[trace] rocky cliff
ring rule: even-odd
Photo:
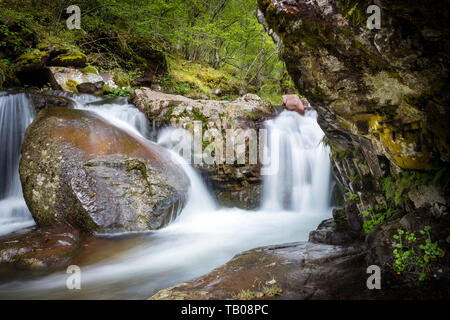
[[[337,195],[338,208],[333,213],[338,230],[347,230],[355,241],[365,241],[368,247],[367,263],[381,265],[401,273],[417,271],[418,266],[410,265],[392,251],[401,236],[396,232],[410,232],[423,237],[415,242],[425,241],[427,231],[431,241],[448,251],[449,221],[448,214],[450,177],[447,167],[450,160],[449,129],[448,125],[450,113],[448,88],[449,48],[448,4],[442,2],[431,6],[424,2],[399,1],[327,0],[314,1],[300,0],[258,0],[259,8],[265,19],[266,29],[275,32],[282,41],[281,54],[287,65],[288,70],[300,93],[306,96],[319,114],[319,122],[326,135],[333,154],[333,167],[338,186]],[[369,16],[366,9],[374,3],[381,9],[381,29],[370,30],[366,23]],[[440,272],[448,272],[448,261],[441,257]],[[395,262],[402,264],[396,269]]]

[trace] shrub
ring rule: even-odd
[[[406,232],[402,229],[398,229],[398,233],[393,238],[399,242],[395,243],[395,248],[393,252],[395,261],[394,259],[393,270],[399,274],[406,272],[417,275],[419,281],[423,281],[429,277],[431,262],[443,257],[445,253],[442,249],[438,247],[438,242],[432,242],[430,233],[431,227],[427,226],[422,231],[421,229],[420,234],[425,237],[425,242],[417,243],[417,238],[414,232]]]

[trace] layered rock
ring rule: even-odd
[[[392,272],[394,234],[400,229],[419,234],[426,225],[431,227],[431,239],[447,252],[449,248],[446,238],[450,230],[448,218],[450,173],[447,168],[450,157],[448,123],[450,119],[448,87],[449,47],[446,38],[450,28],[448,21],[448,6],[443,4],[432,6],[422,2],[412,3],[408,1],[375,1],[381,9],[381,29],[370,30],[365,26],[369,15],[365,11],[372,2],[361,0],[350,1],[258,0],[267,30],[272,29],[283,42],[281,53],[288,70],[300,93],[307,97],[319,115],[319,123],[325,133],[332,152],[333,171],[342,200],[338,198],[334,218],[338,230],[330,227],[313,232],[311,240],[327,242],[335,241],[331,233],[346,229],[353,240],[365,239],[369,249],[366,261],[385,267]],[[437,268],[448,273],[448,258],[442,258]]]
[[[189,181],[182,168],[172,161],[170,154],[160,146],[139,138],[108,123],[91,112],[62,108],[55,108],[42,111],[26,131],[20,166],[20,175],[25,199],[38,226],[67,226],[88,232],[144,231],[158,229],[165,225],[180,212],[185,202]]]
[[[304,0],[287,1],[269,0],[259,0],[259,6],[269,25],[281,38],[284,46],[282,54],[290,73],[298,88],[314,105],[324,107],[318,110],[322,119],[331,113],[334,125],[327,125],[326,120],[321,123],[328,135],[336,129],[348,137],[361,136],[368,138],[376,155],[385,156],[397,167],[407,169],[423,169],[436,161],[448,162],[450,158],[448,121],[449,117],[449,97],[446,83],[448,79],[448,56],[450,51],[446,39],[449,29],[447,15],[448,9],[444,4],[429,7],[426,3],[411,4],[407,1],[389,1],[377,2],[382,12],[382,28],[370,30],[366,27],[368,1],[321,1],[317,3]],[[435,22],[443,20],[443,25]]]
[[[328,299],[340,300],[345,299],[422,299],[442,298],[447,296],[445,282],[436,290],[429,288],[419,291],[405,287],[401,287],[392,279],[384,275],[381,279],[381,290],[369,290],[367,286],[367,266],[364,260],[364,248],[357,246],[335,246],[300,242],[283,245],[271,246],[254,249],[235,256],[231,261],[206,275],[161,291],[152,296],[151,300],[188,300],[231,299],[249,300],[270,299],[286,299],[290,300],[299,299],[311,300]]]
[[[166,94],[145,88],[141,88],[131,91],[130,101],[146,114],[150,121],[157,127],[162,127],[169,125],[178,128],[183,128],[193,132],[194,128],[194,121],[200,121],[203,133],[209,131],[219,132],[223,139],[221,143],[226,144],[227,128],[237,133],[252,129],[258,136],[258,129],[263,128],[263,121],[274,114],[274,110],[270,103],[265,102],[256,95],[249,94],[233,101],[195,100],[181,96]],[[260,174],[261,164],[250,164],[247,158],[246,163],[239,165],[236,161],[232,164],[226,163],[209,165],[204,163],[195,165],[201,172],[208,184],[214,191],[221,204],[229,206],[235,206],[248,209],[258,207],[260,200],[262,179]],[[204,141],[202,146],[206,149],[214,147],[218,141]]]

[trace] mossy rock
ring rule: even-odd
[[[89,65],[90,66],[85,67],[82,71],[84,75],[91,74],[98,74],[98,70],[94,67]]]
[[[87,65],[87,56],[80,52],[68,52],[70,53],[61,54],[54,58],[49,61],[48,65],[53,66],[68,67],[81,68],[85,68]]]
[[[122,88],[130,87],[131,85],[131,81],[130,76],[124,73],[117,73],[113,75],[113,80],[116,85]]]
[[[67,89],[72,92],[77,93],[78,93],[78,91],[77,87],[79,84],[78,82],[72,79],[68,79],[65,84],[66,84]]]
[[[15,60],[14,71],[19,73],[22,72],[30,72],[38,70],[42,68],[49,57],[49,55],[47,52],[38,50],[39,49],[34,49],[34,50],[24,53]]]

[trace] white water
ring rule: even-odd
[[[322,143],[324,134],[317,122],[317,112],[310,110],[303,116],[291,111],[284,111],[276,118],[266,122],[269,138],[269,156],[276,161],[270,165],[275,168],[268,171],[273,173],[266,177],[264,186],[263,209],[269,211],[289,210],[301,213],[308,212],[323,212],[329,208],[329,196],[330,168],[329,151]]]
[[[30,101],[25,94],[12,94],[2,93],[0,96],[0,236],[34,225],[34,222],[23,198],[18,170],[18,166],[20,158],[21,147],[25,131],[29,124],[32,122],[34,115],[33,109]]]
[[[291,112],[284,112],[275,120],[268,123],[272,133],[287,131],[287,135],[295,135],[296,139],[285,139],[281,142],[287,144],[280,149],[285,153],[281,155],[279,163],[272,161],[273,165],[280,168],[279,174],[268,176],[265,182],[264,208],[257,211],[247,211],[238,209],[220,208],[215,202],[197,172],[178,155],[173,154],[174,160],[179,162],[185,169],[191,181],[188,203],[178,218],[164,229],[147,233],[144,244],[122,253],[117,257],[94,264],[82,265],[82,290],[70,291],[66,289],[67,276],[64,271],[36,280],[10,282],[0,286],[0,298],[86,298],[90,299],[111,298],[147,298],[159,290],[202,275],[231,259],[237,253],[260,246],[307,240],[309,232],[317,227],[321,221],[331,216],[328,200],[330,173],[328,151],[319,144],[323,134],[317,125],[315,112],[311,111],[304,118]],[[124,101],[119,103],[93,106],[92,102],[96,100],[87,96],[77,99],[78,108],[85,109],[95,112],[112,123],[137,135],[145,136],[148,131],[136,126],[140,117],[135,108]],[[163,145],[170,146],[170,129],[161,132],[159,142]],[[271,186],[272,182],[278,184],[289,195],[286,201],[276,195],[280,190]],[[283,184],[283,180],[290,176],[293,183]],[[300,165],[303,169],[296,171],[295,164]],[[284,154],[296,154],[288,159]],[[307,164],[300,163],[302,159],[307,160]]]

